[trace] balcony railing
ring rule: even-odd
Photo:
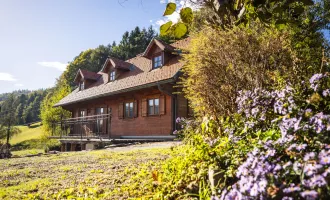
[[[52,134],[49,138],[55,138],[62,139],[68,138],[85,139],[110,138],[111,116],[111,114],[102,114],[98,115],[80,117],[63,119],[52,123]]]

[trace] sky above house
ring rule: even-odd
[[[58,0],[0,0],[0,93],[8,92],[20,89],[28,89],[32,90],[54,86],[56,80],[65,69],[68,63],[82,51],[91,48],[95,48],[100,44],[106,45],[114,41],[118,42],[125,31],[133,30],[136,26],[148,28],[151,24],[158,31],[159,25],[170,19],[161,17],[168,0]],[[176,18],[175,14],[171,19]]]
[[[166,5],[170,1],[176,1],[179,7],[192,6],[181,0],[69,0],[0,0],[0,93],[9,92],[20,89],[26,89],[33,90],[43,88],[48,88],[54,86],[56,80],[65,69],[68,62],[72,61],[80,52],[90,48],[95,48],[100,44],[106,45],[114,41],[118,42],[125,31],[133,30],[136,26],[148,28],[151,24],[157,30],[159,30],[159,26],[169,20],[176,21],[178,18],[178,13],[165,17],[161,17]]]

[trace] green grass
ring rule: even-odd
[[[144,191],[139,189],[137,196],[129,192],[129,187],[134,187],[147,180],[152,182],[152,171],[157,166],[165,159],[170,157],[171,148],[155,148],[151,149],[124,151],[100,150],[88,152],[70,152],[53,155],[45,155],[38,157],[29,157],[0,160],[0,199],[127,199],[145,195]],[[138,180],[131,179],[142,171],[148,175]]]
[[[30,128],[29,128],[26,126],[17,126],[21,131],[22,132],[18,134],[13,136],[10,141],[11,144],[14,145],[20,143],[24,141],[35,139],[40,139],[44,134],[43,130],[42,129],[42,125],[41,127],[40,123],[35,123],[37,124],[32,124]]]

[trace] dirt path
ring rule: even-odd
[[[136,144],[132,144],[125,146],[112,146],[107,148],[107,150],[114,151],[123,151],[138,150],[142,150],[156,148],[168,148],[176,146],[181,144],[183,142],[179,141],[172,141],[170,142],[156,142],[148,143]]]

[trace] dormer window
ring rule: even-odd
[[[115,79],[116,74],[115,71],[110,71],[110,75],[109,78],[110,76],[109,80],[111,81],[114,81]]]
[[[159,56],[155,56],[153,59],[153,67],[154,69],[158,68],[162,66],[162,55],[157,55]]]
[[[84,81],[81,81],[79,85],[79,90],[81,91],[85,89],[85,86]]]

